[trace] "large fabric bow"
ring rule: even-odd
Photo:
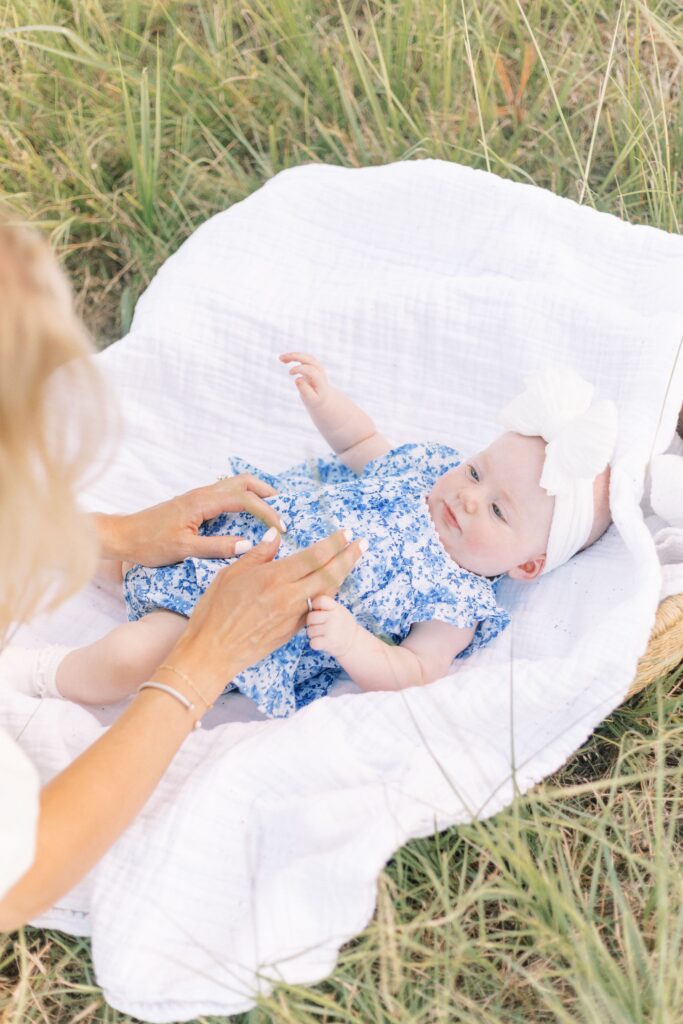
[[[616,405],[612,401],[604,400],[591,404],[595,387],[569,368],[549,367],[524,378],[527,389],[508,404],[499,414],[499,422],[508,429],[525,435],[540,436],[548,442],[541,484],[551,496],[563,493],[574,479],[579,478],[592,480],[604,469],[612,455],[616,441],[618,421]]]
[[[504,407],[498,418],[500,424],[510,430],[529,436],[540,436],[548,443],[540,484],[551,495],[556,496],[544,573],[565,561],[581,548],[590,534],[593,517],[592,485],[595,478],[607,465],[613,453],[617,438],[618,420],[616,405],[610,399],[592,403],[594,387],[573,370],[561,367],[549,367],[525,377],[526,390]]]

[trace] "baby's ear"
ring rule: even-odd
[[[510,578],[520,580],[531,580],[537,577],[543,569],[546,559],[546,555],[544,554],[535,559],[531,559],[509,570],[507,574]]]

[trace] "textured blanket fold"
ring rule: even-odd
[[[380,430],[396,443],[434,439],[473,452],[496,437],[495,413],[520,390],[522,375],[550,361],[572,366],[619,406],[621,429],[610,485],[614,525],[593,548],[529,585],[505,579],[498,595],[513,617],[510,628],[438,683],[397,693],[358,693],[350,682],[286,720],[262,721],[243,696],[226,696],[204,730],[189,737],[143,812],[89,876],[38,923],[92,936],[96,976],[112,1006],[146,1020],[164,1022],[246,1010],[274,981],[315,982],[331,971],[340,945],[364,927],[374,910],[376,875],[398,846],[411,837],[494,813],[561,765],[626,694],[654,621],[661,584],[660,565],[640,508],[646,464],[670,444],[683,394],[683,292],[683,239],[654,229],[632,226],[544,191],[449,163],[427,159],[355,170],[311,164],[283,172],[244,201],[208,221],[165,263],[138,304],[130,334],[97,358],[122,407],[125,430],[115,461],[84,497],[92,509],[126,512],[218,477],[233,453],[273,472],[326,449],[307,417],[276,354],[294,348],[319,354],[334,381],[372,414]],[[97,737],[106,725],[86,709],[60,701],[34,701],[8,690],[0,693],[0,718],[48,778]],[[57,613],[34,622],[17,640],[23,644],[87,642],[125,618],[122,602],[92,585]]]
[[[648,527],[653,536],[655,547],[662,569],[661,599],[683,592],[683,440],[677,432],[667,453],[656,457],[651,461],[648,474],[650,486],[646,486],[646,498],[643,503]]]

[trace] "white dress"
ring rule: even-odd
[[[0,727],[0,806],[2,810],[2,826],[0,830],[0,900],[30,866],[34,861],[39,808],[40,781],[36,767],[6,730]]]

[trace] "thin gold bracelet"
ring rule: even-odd
[[[170,664],[164,663],[158,667],[157,671],[164,669],[168,670],[174,673],[187,684],[202,701],[206,706],[208,710],[214,707],[214,703],[209,703],[201,692],[197,688],[186,674]]]

